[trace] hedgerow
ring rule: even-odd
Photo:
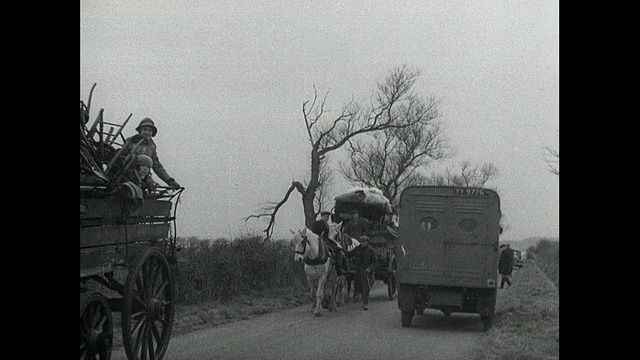
[[[265,241],[261,236],[246,236],[232,240],[222,238],[213,240],[193,238],[178,238],[178,242],[182,249],[178,254],[178,263],[174,265],[173,277],[176,294],[176,302],[183,305],[212,300],[227,301],[235,296],[278,289],[291,288],[295,291],[306,291],[306,280],[300,264],[293,262],[293,251],[288,240]]]

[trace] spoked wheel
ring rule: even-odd
[[[395,273],[390,273],[388,279],[387,283],[388,291],[388,296],[389,300],[393,300],[396,298],[397,294],[398,286]]]
[[[174,317],[173,289],[168,262],[162,252],[155,248],[149,248],[143,255],[134,268],[127,276],[124,292],[122,315],[122,334],[125,351],[129,360],[158,360],[162,359],[167,349],[171,334]]]
[[[389,300],[393,300],[396,298],[398,290],[398,285],[396,277],[396,263],[395,258],[392,258],[390,262],[389,270],[389,274],[387,279],[388,295]]]
[[[92,292],[86,295],[81,295],[80,318],[80,360],[109,360],[111,356],[113,339],[113,327],[112,314],[105,297],[97,292]]]

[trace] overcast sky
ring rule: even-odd
[[[415,87],[420,93],[440,99],[442,116],[451,145],[458,151],[455,159],[494,163],[501,171],[500,177],[487,185],[498,187],[507,230],[504,239],[517,240],[534,236],[559,236],[559,177],[550,173],[544,160],[544,145],[559,149],[559,21],[557,0],[493,0],[435,1],[413,0],[382,1],[368,0],[330,1],[287,0],[250,1],[109,1],[83,0],[80,4],[80,99],[86,102],[92,85],[97,82],[92,101],[91,124],[102,107],[106,121],[122,123],[130,113],[134,113],[124,135],[131,136],[142,117],[152,117],[159,130],[155,139],[160,160],[168,171],[186,190],[178,207],[178,236],[207,238],[230,237],[265,230],[267,221],[243,221],[263,203],[282,199],[292,180],[308,180],[310,151],[302,116],[302,102],[313,99],[313,85],[322,93],[329,91],[328,106],[336,111],[352,98],[365,101],[375,89],[375,83],[402,63],[420,68],[423,73]],[[288,230],[305,226],[300,197],[295,192],[278,214],[274,237],[288,237]],[[352,187],[340,180],[333,188],[335,196]]]

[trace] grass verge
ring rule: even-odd
[[[493,327],[488,333],[474,360],[504,360],[508,359],[519,360],[543,360],[559,358],[559,305],[558,290],[552,281],[547,278],[534,261],[526,259],[524,268],[513,272],[513,286],[499,290]]]

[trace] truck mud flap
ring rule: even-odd
[[[490,316],[494,314],[495,311],[496,295],[495,292],[493,295],[483,296],[478,297],[476,305],[478,314],[485,316]]]
[[[402,311],[413,311],[415,308],[415,296],[413,287],[411,285],[403,284],[399,284],[398,293],[398,308]]]

